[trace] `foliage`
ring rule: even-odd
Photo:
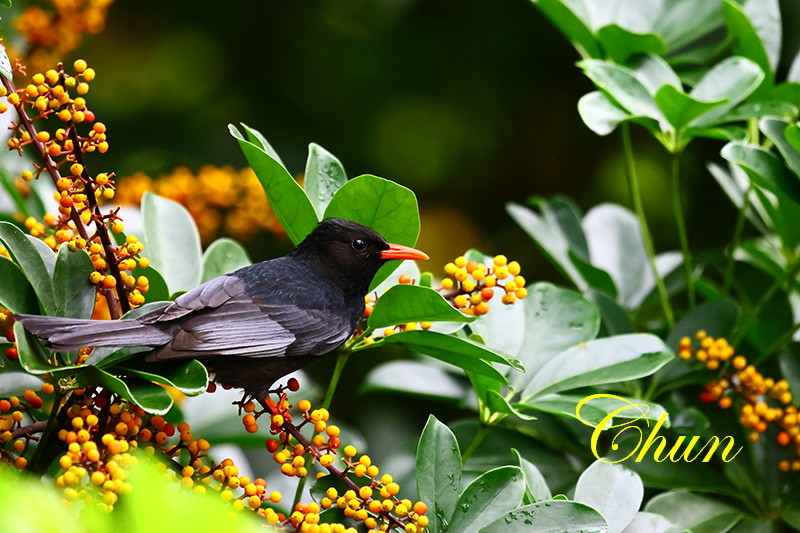
[[[203,364],[144,365],[139,347],[84,349],[68,355],[52,353],[12,318],[15,313],[125,319],[160,305],[202,282],[251,263],[239,242],[221,237],[202,250],[198,221],[180,204],[150,192],[141,196],[142,238],[125,234],[120,212],[95,201],[115,197],[114,173],[90,171],[83,155],[108,150],[105,124],[97,122],[84,97],[95,74],[82,60],[28,77],[8,66],[3,83],[9,105],[18,112],[8,146],[29,158],[21,187],[4,171],[0,179],[16,210],[0,221],[0,301],[7,358],[0,360],[0,449],[2,461],[46,479],[45,489],[35,488],[25,474],[0,467],[0,486],[20,483],[27,498],[5,502],[22,528],[54,500],[69,503],[52,516],[66,529],[105,530],[110,513],[136,532],[147,513],[184,516],[202,507],[196,528],[245,527],[225,522],[256,517],[289,531],[342,531],[346,526],[421,531],[740,531],[799,526],[800,429],[794,392],[800,388],[797,339],[800,199],[800,53],[792,60],[787,79],[779,82],[780,16],[777,1],[629,3],[602,4],[591,0],[532,0],[583,56],[578,65],[596,88],[576,104],[584,123],[599,136],[621,131],[633,209],[602,203],[583,213],[569,197],[539,198],[508,205],[508,212],[574,289],[523,278],[519,262],[469,249],[438,272],[421,272],[414,262],[389,262],[374,279],[361,325],[341,348],[320,408],[297,396],[298,381],[291,379],[257,409],[253,402],[239,401],[244,429],[231,407],[217,420],[207,412],[188,425],[192,402],[216,397]],[[293,245],[299,243],[323,217],[338,216],[371,226],[391,242],[414,246],[422,228],[415,194],[396,182],[368,174],[349,178],[340,160],[317,144],[310,144],[303,180],[298,181],[260,131],[243,124],[229,127],[266,196],[270,210]],[[413,451],[395,450],[397,464],[413,464],[395,478],[416,479],[416,500],[353,445],[344,446],[348,428],[331,422],[329,408],[344,368],[364,361],[361,351],[375,358],[358,393],[376,392],[420,401],[430,410],[459,409],[461,420],[430,414]],[[719,143],[721,159],[707,167],[739,212],[725,250],[693,250],[683,215],[680,166],[682,155],[700,138]],[[657,253],[643,207],[631,131],[638,124],[663,147],[681,250]],[[297,482],[295,502],[285,503],[271,481],[242,474],[238,465],[206,453],[213,444],[264,445],[257,420],[266,415],[268,459]],[[713,455],[715,439],[727,436],[745,451],[731,459]],[[147,454],[157,456],[157,467],[136,467]],[[305,480],[316,471],[322,476],[305,492]],[[384,432],[380,419],[365,427]]]

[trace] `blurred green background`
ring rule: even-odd
[[[420,197],[423,221],[420,245],[432,255],[431,270],[472,246],[490,253],[502,252],[521,260],[528,279],[559,279],[504,211],[504,203],[537,195],[570,194],[584,210],[604,200],[629,204],[618,135],[600,139],[583,125],[575,107],[579,97],[590,90],[590,84],[574,65],[578,54],[528,0],[473,2],[449,0],[351,0],[290,2],[234,0],[224,3],[146,1],[113,3],[104,33],[87,38],[78,53],[99,71],[90,96],[97,116],[109,126],[110,150],[102,164],[122,177],[140,170],[155,177],[183,164],[195,170],[204,164],[244,166],[245,161],[225,125],[243,121],[265,133],[293,173],[303,172],[308,142],[318,142],[341,159],[350,176],[371,172],[411,187]],[[700,248],[717,246],[729,237],[733,212],[700,163],[719,146],[695,143],[683,159],[689,228]],[[635,137],[646,202],[660,252],[678,246],[667,199],[667,158],[646,135]],[[283,252],[289,247],[269,237],[248,243],[256,260]]]

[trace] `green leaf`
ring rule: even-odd
[[[581,213],[570,199],[562,197],[556,197],[548,200],[537,198],[536,202],[540,210],[540,214],[526,207],[512,203],[506,204],[506,209],[511,217],[535,242],[552,263],[581,291],[586,290],[589,286],[568,256],[570,250],[588,260],[589,254],[585,236],[581,223]]]
[[[79,380],[83,386],[100,386],[139,406],[149,413],[159,415],[167,414],[173,403],[171,395],[166,389],[145,379],[133,376],[119,377],[93,366],[89,366],[79,375]]]
[[[786,165],[791,169],[798,178],[800,178],[800,152],[787,138],[787,133],[791,130],[798,130],[797,125],[791,124],[786,121],[777,118],[769,117],[764,117],[759,122],[759,128],[776,146],[783,157]]]
[[[795,391],[800,390],[800,343],[794,343],[786,345],[782,348],[779,354],[779,364],[783,378],[787,380],[790,391]]]
[[[202,257],[202,271],[201,282],[205,282],[221,275],[227,274],[244,267],[252,264],[247,252],[241,244],[229,238],[220,238],[216,240],[207,248]]]
[[[742,513],[735,508],[702,495],[686,491],[672,491],[656,495],[645,505],[645,511],[659,514],[678,525],[691,529],[693,533],[708,533],[726,531],[742,518]]]
[[[725,100],[718,100],[714,102],[706,102],[700,101],[688,95],[679,88],[669,85],[664,85],[655,93],[655,101],[659,108],[675,130],[680,130],[686,125],[699,116],[720,105],[726,102]]]
[[[607,531],[606,522],[601,514],[589,506],[581,503],[565,500],[555,500],[535,503],[517,508],[502,516],[480,530],[480,533],[599,533]]]
[[[6,51],[4,45],[0,43],[0,74],[10,81],[13,81],[13,73],[10,61]],[[11,0],[2,0],[1,4],[6,7],[11,7]]]
[[[166,362],[157,364],[145,363],[140,359],[136,364],[117,367],[107,370],[112,373],[133,376],[149,381],[174,387],[188,396],[195,396],[206,391],[208,383],[208,374],[204,365],[196,360]]]
[[[568,348],[593,339],[599,331],[600,319],[598,309],[578,293],[544,282],[539,282],[528,287],[528,296],[520,303],[524,306],[525,318],[525,337],[521,348],[518,353],[522,363],[526,370],[524,374],[515,373],[508,375],[513,391],[524,391],[542,368],[550,362],[555,356]]]
[[[632,406],[616,414],[615,420],[624,419],[657,420],[663,415],[668,413],[660,404],[638,399],[609,395],[595,398],[583,404],[580,410],[580,418],[583,422],[597,426],[610,414],[626,406]],[[577,395],[548,394],[528,401],[524,404],[519,405],[519,408],[529,408],[558,415],[577,420],[576,407],[586,397]],[[667,427],[670,425],[668,419],[663,425]]]
[[[142,198],[141,205],[145,249],[153,267],[163,276],[171,292],[191,290],[201,282],[201,250],[199,233],[195,224],[188,211],[182,205],[149,192],[145,192]]]
[[[325,217],[338,217],[350,220],[370,227],[382,235],[388,242],[410,246],[415,244],[420,232],[420,221],[416,196],[411,190],[391,181],[371,175],[362,175],[349,181],[338,190],[326,208]],[[397,268],[399,262],[393,260],[384,265],[373,279],[370,290],[377,286]]]
[[[501,392],[501,383],[489,377],[475,374],[471,372],[466,373],[472,384],[478,403],[480,417],[482,422],[493,425],[500,419],[497,415],[512,416],[525,420],[534,420],[536,417],[526,414],[518,409],[513,405],[509,401]]]
[[[674,524],[664,517],[657,514],[645,512],[638,512],[623,533],[690,533],[689,531]]]
[[[789,68],[786,79],[787,82],[800,82],[800,50],[798,50],[793,59]]]
[[[577,64],[600,90],[607,94],[611,99],[634,116],[650,118],[661,123],[665,120],[647,89],[636,77],[634,72],[628,68],[605,61],[592,59],[586,59]],[[654,125],[650,125],[648,129],[655,129]]]
[[[785,101],[770,100],[743,104],[737,107],[725,114],[725,120],[730,122],[739,121],[744,121],[752,119],[759,119],[766,116],[785,117],[796,117],[800,111],[796,105]]]
[[[36,246],[22,231],[12,224],[5,222],[0,222],[0,239],[9,252],[12,258],[26,276],[37,295],[46,315],[55,315],[55,300],[51,278],[46,264]]]
[[[590,209],[583,218],[582,225],[586,236],[592,265],[608,273],[613,280],[617,295],[616,301],[625,308],[631,310],[636,309],[655,286],[654,278],[648,264],[644,241],[638,219],[634,214],[621,206],[614,204],[601,204]]]
[[[618,294],[616,285],[609,273],[604,270],[593,265],[570,250],[568,255],[570,260],[589,286],[589,290],[594,290],[599,291],[613,298],[617,298]]]
[[[603,54],[592,32],[589,16],[583,3],[573,2],[567,2],[563,0],[532,0],[550,20],[570,41],[583,57],[602,58]]]
[[[304,178],[304,186],[306,194],[313,205],[318,217],[322,218],[329,203],[335,194],[347,181],[345,170],[341,163],[334,155],[315,143],[310,143]]]
[[[263,135],[259,131],[251,128],[242,122],[241,124],[247,136],[247,141],[262,150],[288,172],[288,170],[275,149],[271,145]]]
[[[586,294],[587,299],[595,305],[600,312],[602,336],[610,336],[634,332],[635,328],[630,318],[625,310],[615,301],[605,294],[592,290]]]
[[[456,505],[456,510],[451,519],[448,531],[460,532],[477,531],[520,505],[525,489],[525,479],[520,469],[514,466],[504,466],[485,472],[471,483],[460,496]]]
[[[14,329],[19,356],[19,363],[29,374],[39,375],[47,373],[52,373],[58,375],[65,373],[73,374],[75,370],[85,368],[87,365],[79,365],[55,366],[51,363],[47,352],[45,352],[38,340],[30,333],[25,330],[21,322],[15,322]]]
[[[156,269],[151,266],[143,268],[137,266],[132,273],[135,277],[144,276],[148,277],[148,291],[144,294],[146,303],[159,302],[169,300],[170,292],[166,282],[160,273]]]
[[[94,270],[94,265],[85,250],[78,250],[74,252],[69,251],[65,242],[59,249],[53,275],[53,285],[56,310],[56,316],[85,319],[91,318],[95,303],[96,288],[89,280],[89,276]]]
[[[463,382],[450,373],[429,363],[410,360],[398,360],[384,363],[370,370],[359,386],[359,393],[377,392],[375,391],[434,398],[445,401],[455,401],[460,402],[467,395],[468,391]]]
[[[641,54],[647,54],[662,55],[665,51],[666,47],[661,37],[653,33],[638,33],[631,31],[616,24],[611,24],[601,27],[597,32],[597,37],[610,58],[617,63],[625,63],[633,56]]]
[[[656,371],[673,358],[673,353],[658,337],[648,334],[629,334],[589,341],[584,344],[568,348],[553,358],[538,371],[523,393],[524,398],[588,386],[618,382],[643,377]]]
[[[639,509],[644,495],[644,487],[640,478],[637,474],[617,464],[611,464],[598,460],[588,467],[581,475],[576,486],[574,500],[588,505],[602,514],[608,521],[608,533],[621,533],[634,517]]]
[[[577,105],[579,114],[587,127],[597,134],[603,136],[607,135],[615,130],[618,125],[633,118],[633,116],[613,102],[602,91],[593,91],[580,98]]]
[[[19,362],[23,369],[29,373],[37,375],[49,372],[53,369],[53,365],[49,362],[48,357],[35,337],[25,330],[21,322],[15,322],[13,327],[19,356]]]
[[[677,89],[682,89],[682,84],[679,76],[665,59],[657,55],[645,55],[635,59],[630,65],[634,73],[651,94],[655,95],[659,89],[665,85],[670,85]]]
[[[515,448],[511,450],[516,456],[521,470],[525,479],[526,492],[533,502],[548,500],[552,499],[552,494],[544,477],[536,466],[531,462],[523,458]]]
[[[36,314],[39,310],[39,306],[36,293],[22,270],[12,261],[6,257],[0,256],[0,278],[2,281],[0,284],[0,305],[14,313],[21,313]]]
[[[476,318],[462,313],[455,308],[436,291],[432,289],[416,285],[404,284],[399,284],[393,286],[379,298],[368,320],[368,326],[372,328],[379,328],[411,322],[435,321],[452,322],[472,322]]]
[[[149,346],[132,346],[130,347],[102,347],[94,349],[87,360],[87,364],[103,369],[112,367],[123,361],[127,360],[138,354],[148,352],[154,349]]]
[[[27,234],[26,237],[39,254],[46,268],[48,275],[52,278],[54,272],[56,260],[56,254],[49,246],[40,239]]]
[[[800,203],[800,177],[793,175],[783,163],[782,161],[767,151],[760,147],[736,141],[732,141],[724,146],[721,152],[723,158],[737,164],[746,171],[751,180],[756,184],[777,194],[784,194],[795,202]]]
[[[35,376],[26,372],[18,371],[5,371],[0,373],[0,398],[8,398],[12,396],[17,396],[22,397],[25,390],[29,389],[34,390],[39,390],[42,384],[42,380]],[[0,369],[3,365],[4,361],[0,360]]]
[[[780,53],[781,31],[780,11],[777,0],[758,0],[754,2],[747,2],[742,6],[731,0],[723,0],[725,21],[729,31],[735,39],[733,49],[736,54],[747,58],[758,64],[764,72],[769,74],[768,78],[772,80],[778,64]]]
[[[509,360],[498,353],[478,343],[458,337],[432,331],[405,331],[383,338],[382,343],[376,343],[368,346],[385,343],[401,343],[409,349],[428,355],[467,371],[470,371],[490,377],[501,382],[506,382],[505,377],[488,362],[495,362],[512,366],[519,366],[516,361]]]
[[[430,415],[418,443],[416,457],[416,478],[417,492],[420,499],[429,505],[430,512],[427,516],[431,519],[427,530],[433,533],[443,532],[448,520],[453,515],[461,486],[461,456],[457,440],[448,427],[437,420],[433,415]]]
[[[301,187],[287,171],[263,138],[260,133],[242,124],[243,128],[250,138],[257,143],[246,140],[233,125],[229,125],[229,130],[232,136],[236,138],[246,158],[262,185],[271,207],[293,244],[297,245],[315,228],[318,218],[308,197]]]
[[[800,127],[796,123],[787,127],[784,133],[786,140],[796,151],[800,152]]]
[[[694,99],[701,102],[718,102],[722,100],[728,100],[725,104],[719,105],[696,118],[688,124],[693,127],[703,127],[727,121],[724,115],[755,91],[764,79],[764,72],[757,64],[743,57],[734,56],[725,59],[718,63],[705,74],[694,87],[689,95]]]

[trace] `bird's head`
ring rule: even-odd
[[[425,260],[429,257],[424,253],[411,247],[388,243],[379,233],[368,227],[342,218],[326,218],[304,239],[292,255],[307,261],[310,267],[328,279],[332,280],[346,290],[356,292],[360,295],[366,293],[373,278],[381,266],[387,261],[393,259],[408,259]]]

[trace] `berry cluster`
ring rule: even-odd
[[[452,301],[454,306],[468,314],[476,316],[485,315],[489,310],[489,302],[494,296],[496,290],[503,290],[501,302],[506,305],[510,305],[528,296],[524,277],[520,275],[521,268],[517,261],[509,261],[505,255],[496,255],[491,265],[486,265],[473,261],[469,261],[463,256],[459,256],[452,262],[446,264],[444,270],[450,276],[443,279],[441,283],[441,291],[451,291],[445,296]]]
[[[57,460],[59,469],[55,476],[55,483],[63,492],[63,501],[67,504],[90,504],[110,512],[121,496],[134,489],[128,481],[129,467],[136,464],[137,456],[133,453],[138,447],[145,455],[166,458],[173,468],[168,469],[165,463],[161,463],[166,475],[186,489],[199,493],[216,490],[223,500],[232,502],[234,510],[250,509],[259,513],[269,524],[287,520],[267,505],[282,500],[279,491],[268,491],[266,482],[262,478],[253,479],[239,474],[239,470],[229,458],[215,465],[208,457],[210,442],[194,437],[188,424],[183,422],[176,426],[159,416],[151,416],[137,406],[119,400],[98,389],[71,390],[68,402],[57,419],[64,425],[55,432],[65,451]],[[24,469],[28,463],[26,456],[34,432],[41,431],[43,423],[34,417],[45,402],[34,391],[26,390],[22,398],[0,399],[0,460]],[[54,384],[44,383],[41,390],[46,394],[54,394]]]
[[[18,122],[11,122],[12,135],[8,142],[9,148],[22,154],[25,147],[32,147],[39,163],[33,163],[33,169],[21,172],[22,183],[38,178],[44,173],[49,174],[55,186],[54,199],[58,207],[58,215],[46,214],[41,222],[32,217],[25,219],[25,226],[31,235],[40,238],[55,251],[65,242],[69,250],[87,250],[96,269],[90,278],[105,299],[115,304],[108,311],[114,319],[129,309],[143,304],[150,284],[146,278],[135,278],[128,273],[137,266],[146,267],[148,260],[140,256],[144,246],[133,236],[128,236],[124,245],[117,246],[109,234],[124,232],[124,226],[116,210],[103,214],[98,205],[101,200],[115,198],[114,173],[102,172],[92,176],[84,164],[84,155],[92,152],[105,153],[109,147],[105,126],[89,108],[85,97],[96,74],[81,58],[73,63],[73,74],[66,72],[62,64],[43,73],[33,74],[25,87],[16,90],[9,80],[3,79],[0,95],[7,96],[7,103],[17,108]],[[48,119],[55,119],[58,124],[45,129],[49,124]],[[79,134],[79,127],[90,129],[85,135]],[[6,103],[0,103],[0,113],[7,110]]]
[[[26,422],[36,423],[36,413],[45,403],[36,391],[28,389],[24,391],[22,398],[14,396],[6,399],[0,399],[0,463],[12,464],[21,470],[28,465],[28,460],[25,456],[30,449],[30,445],[34,438],[31,433],[26,431]],[[53,394],[53,386],[46,382],[41,389],[44,394]]]
[[[209,243],[220,234],[230,235],[240,240],[247,240],[260,231],[267,231],[277,235],[286,235],[268,202],[258,179],[250,167],[239,171],[231,167],[218,167],[206,164],[195,173],[184,167],[178,168],[154,181],[141,172],[119,179],[116,201],[119,205],[139,205],[144,191],[151,191],[184,205],[189,211],[196,223],[203,243]]]
[[[25,53],[27,64],[41,68],[63,58],[81,44],[84,34],[95,35],[104,29],[107,10],[114,0],[46,0],[41,2],[26,5],[20,14],[13,19],[12,26],[20,34],[24,41],[24,48],[21,52]]]
[[[339,523],[321,523],[320,512],[333,507],[341,508],[345,516],[363,524],[371,531],[385,531],[398,527],[409,533],[422,532],[428,523],[427,506],[423,503],[398,498],[400,487],[389,474],[380,475],[380,470],[366,454],[356,458],[358,452],[354,446],[348,445],[341,449],[344,468],[339,468],[335,463],[336,456],[342,445],[339,427],[329,423],[330,414],[326,408],[313,409],[310,400],[300,400],[296,405],[302,420],[298,425],[293,425],[292,405],[288,402],[287,395],[279,389],[276,401],[271,398],[265,399],[265,409],[257,414],[249,403],[244,405],[245,424],[249,432],[255,425],[254,419],[262,415],[269,415],[271,433],[278,438],[267,440],[266,447],[285,476],[303,478],[309,475],[309,468],[315,463],[346,484],[347,490],[341,495],[335,487],[330,487],[319,503],[298,503],[285,523],[295,531],[307,533],[340,533],[356,531]],[[299,430],[306,426],[312,427],[314,434],[309,441]],[[363,479],[366,483],[356,484],[351,477]],[[322,477],[326,474],[321,470],[316,477]]]
[[[715,402],[723,409],[731,408],[736,403],[739,413],[739,422],[749,430],[748,438],[752,442],[756,442],[773,427],[776,432],[776,442],[783,447],[789,447],[791,457],[778,462],[781,471],[800,471],[800,417],[797,406],[792,405],[793,397],[786,380],[777,380],[763,376],[743,355],[734,355],[735,351],[725,338],[714,338],[701,331],[695,335],[701,347],[694,349],[691,337],[685,337],[680,340],[679,357],[684,360],[696,359],[710,370],[720,370],[720,376],[706,385],[699,398],[706,403]]]

